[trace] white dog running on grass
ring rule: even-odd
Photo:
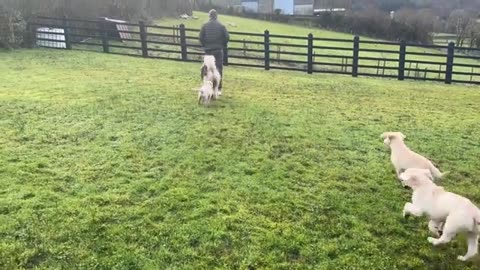
[[[204,61],[201,70],[201,77],[204,82],[208,81],[212,82],[214,93],[214,98],[217,99],[219,95],[219,89],[220,83],[222,79],[220,74],[217,68],[216,69],[216,64],[214,56],[210,55],[206,55],[205,57],[204,55]]]
[[[429,227],[430,231],[438,237],[443,228],[443,232],[439,238],[428,237],[428,241],[435,246],[448,243],[455,237],[457,233],[464,232],[468,233],[468,252],[463,256],[458,256],[459,260],[464,261],[469,260],[477,254],[478,250],[478,243],[480,231],[480,210],[468,199],[456,194],[445,191],[443,187],[437,186],[430,177],[430,172],[427,170],[414,170],[410,169],[399,175],[405,184],[413,189],[412,203],[406,203],[403,212],[403,216],[413,215],[418,217],[426,215],[430,218]]]
[[[199,90],[198,100],[198,104],[201,104],[208,105],[212,99],[214,95],[213,83],[210,81],[205,80],[202,86]]]
[[[396,171],[397,177],[399,177],[402,172],[410,168],[426,169],[430,171],[434,179],[440,179],[449,172],[442,173],[435,167],[431,161],[424,157],[416,153],[411,150],[405,145],[404,140],[406,136],[400,132],[386,132],[381,135],[382,140],[384,138],[384,144],[391,149],[391,161]]]

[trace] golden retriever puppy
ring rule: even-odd
[[[441,179],[446,173],[441,172],[433,165],[431,161],[424,157],[414,152],[408,148],[404,142],[406,136],[400,132],[386,132],[381,135],[382,140],[384,138],[384,144],[391,149],[391,161],[395,169],[398,178],[401,173],[410,168],[425,169],[429,170],[434,179]]]
[[[425,215],[430,218],[429,227],[430,231],[435,232],[441,231],[443,226],[443,232],[439,238],[428,237],[428,241],[435,246],[448,243],[459,233],[463,232],[468,234],[468,252],[463,256],[458,256],[459,260],[464,261],[468,260],[475,256],[478,252],[478,242],[480,231],[480,210],[469,199],[453,193],[445,191],[443,187],[437,186],[425,173],[415,172],[408,170],[400,175],[401,180],[403,180],[408,187],[413,188],[412,203],[406,203],[403,212],[403,216],[413,215],[419,217]]]

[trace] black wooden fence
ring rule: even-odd
[[[457,47],[452,41],[448,46],[411,44],[404,42],[361,40],[357,35],[352,39],[343,39],[308,36],[277,35],[266,31],[262,33],[231,32],[231,40],[226,51],[225,64],[234,66],[300,71],[310,74],[317,73],[346,74],[354,77],[365,76],[404,79],[439,81],[449,84],[454,83],[480,84],[480,50]],[[183,25],[171,26],[147,25],[143,22],[137,23],[112,22],[101,20],[83,20],[62,18],[38,17],[28,24],[39,47],[53,47],[67,49],[91,50],[108,53],[142,57],[193,62],[201,61],[202,49],[198,41],[199,30],[187,28]],[[58,29],[54,34],[51,29]]]

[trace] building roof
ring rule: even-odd
[[[294,4],[297,5],[312,5],[314,4],[314,0],[294,0]]]
[[[315,1],[316,0],[294,0],[294,5],[313,5]],[[242,3],[247,2],[259,2],[262,0],[241,0]]]

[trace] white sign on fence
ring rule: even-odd
[[[37,29],[37,44],[38,46],[54,48],[66,48],[65,38],[64,33],[64,29],[60,28],[54,28],[42,27]],[[48,39],[49,40],[44,40],[44,39]]]

